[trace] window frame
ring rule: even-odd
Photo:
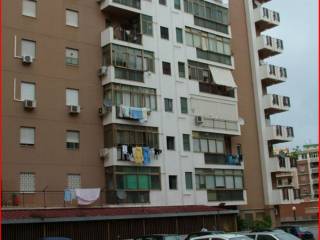
[[[65,140],[66,146],[65,144],[66,148],[66,149],[71,150],[78,150],[80,147],[80,131],[78,130],[66,130]],[[68,134],[71,134],[69,133],[76,134],[77,136],[77,140],[75,141],[68,141]]]
[[[22,16],[33,18],[37,18],[37,0],[22,0],[21,12]],[[34,13],[30,14],[27,13],[25,7],[27,6],[25,5],[27,2],[31,4],[32,2],[34,5]]]
[[[75,28],[79,28],[79,11],[77,10],[67,8],[65,11],[65,22],[66,26],[72,27]],[[68,18],[68,13],[73,14],[75,14],[76,18],[76,24],[74,24],[70,23],[70,18]],[[69,17],[73,17],[71,16],[69,15]]]
[[[35,145],[36,141],[36,129],[35,127],[21,126],[19,132],[20,136],[19,137],[19,142],[20,146],[27,147],[33,147]],[[22,142],[22,138],[21,140],[22,134],[22,130],[25,129],[32,130],[33,134],[32,139],[30,143],[26,142]]]

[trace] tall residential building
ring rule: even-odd
[[[256,219],[265,213],[275,217],[278,222],[281,217],[281,206],[300,202],[299,189],[296,165],[296,160],[284,154],[275,154],[273,149],[276,144],[292,141],[294,135],[292,127],[274,125],[269,118],[273,115],[290,110],[290,97],[273,94],[267,89],[272,85],[283,83],[287,80],[287,70],[283,67],[274,65],[269,62],[269,58],[282,53],[285,47],[282,40],[263,34],[266,30],[280,25],[280,14],[263,6],[269,0],[230,0],[230,17],[232,32],[232,47],[236,68],[233,74],[239,86],[238,92],[239,102],[239,115],[246,120],[240,142],[255,153],[254,158],[246,158],[245,178],[247,186],[248,204],[242,209],[243,217],[247,219]],[[257,200],[251,197],[256,196]]]
[[[270,144],[290,139],[292,135],[292,128],[280,128],[281,136],[275,135],[278,127],[267,127],[267,136],[261,135],[262,119],[255,121],[253,99],[258,103],[264,99],[267,105],[270,96],[257,97],[263,89],[254,88],[255,98],[246,99],[240,109],[245,116],[240,119],[238,109],[238,92],[242,80],[234,79],[232,72],[235,68],[233,53],[238,53],[231,49],[232,34],[228,18],[229,8],[220,1],[190,0],[167,1],[163,0],[59,0],[51,1],[13,0],[3,2],[3,123],[4,130],[3,179],[4,239],[36,238],[57,233],[71,236],[75,239],[121,239],[151,233],[188,233],[205,227],[209,229],[235,230],[238,207],[247,205],[247,188],[252,194],[250,204],[264,209],[263,192],[268,205],[273,194],[280,199],[280,185],[274,191],[266,181],[285,177],[271,174],[268,162],[277,162],[274,158],[269,159],[268,147],[257,143],[268,136]],[[77,208],[77,201],[67,201],[65,189],[80,189],[85,188],[101,188],[100,198],[89,208]],[[273,104],[264,116],[286,108],[282,105],[277,108]],[[248,159],[247,177],[252,179],[244,181],[244,165]],[[240,127],[244,124],[246,132],[242,140]],[[266,54],[275,50],[264,44]],[[278,97],[281,104],[289,104],[286,99]],[[289,185],[286,192],[292,197],[292,190]],[[274,67],[277,74],[284,71]],[[241,142],[249,139],[250,144]],[[262,168],[262,175],[256,170]],[[250,109],[245,109],[246,101]]]

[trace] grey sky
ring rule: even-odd
[[[317,56],[318,48],[317,40],[318,36],[318,23],[317,18],[318,0],[273,0],[265,5],[266,7],[280,12],[281,22],[280,26],[265,33],[284,40],[284,53],[278,56],[266,60],[279,66],[283,66],[287,68],[288,74],[288,78],[287,82],[270,87],[267,92],[291,97],[291,110],[288,112],[277,114],[272,117],[272,124],[277,124],[290,126],[294,126],[295,138],[293,142],[283,145],[292,147],[309,143],[318,143],[318,103],[317,99],[318,89],[318,79],[317,75],[318,67],[318,60]]]

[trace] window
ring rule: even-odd
[[[35,85],[34,83],[30,83],[22,82],[21,85],[21,96],[20,98],[22,101],[26,100],[30,100],[34,101],[35,99]]]
[[[74,89],[66,89],[66,105],[69,106],[79,106],[78,95],[79,95],[79,91]]]
[[[162,39],[166,39],[169,40],[169,32],[168,28],[160,26],[160,34]]]
[[[193,132],[193,138],[194,152],[198,152],[211,153],[223,154],[225,153],[225,149],[224,147],[225,141],[223,136],[218,134],[208,133],[197,132]]]
[[[29,56],[33,58],[35,58],[36,52],[36,42],[31,40],[22,39],[21,42],[21,55],[24,56]]]
[[[21,127],[20,130],[20,143],[21,145],[32,146],[35,144],[35,128],[29,127]]]
[[[66,48],[65,53],[65,61],[67,65],[78,65],[79,63],[79,50],[70,48]]]
[[[66,12],[66,25],[74,27],[78,27],[78,12],[76,11],[67,9]]]
[[[166,62],[162,62],[162,66],[163,74],[167,75],[171,75],[171,67],[170,63]]]
[[[22,15],[32,17],[34,17],[35,19],[36,15],[36,1],[34,0],[23,0],[22,3]]]
[[[175,175],[170,175],[169,178],[169,189],[172,190],[177,190],[177,176]]]
[[[180,10],[181,8],[181,0],[174,0],[174,8]]]
[[[159,0],[159,4],[164,5],[166,5],[166,3],[167,5],[166,0]]]
[[[78,131],[68,130],[66,133],[66,148],[69,149],[79,149],[80,137],[80,132]]]
[[[188,113],[188,102],[187,98],[183,97],[180,98],[181,108],[181,113],[186,114]]]
[[[167,150],[175,150],[175,137],[169,136],[166,137],[167,143]]]
[[[185,176],[186,190],[192,190],[193,188],[192,173],[193,172],[185,172]]]
[[[77,188],[81,188],[81,175],[79,174],[68,174],[67,178],[68,182],[68,188],[73,189]]]
[[[35,192],[35,174],[33,173],[20,173],[20,192]]]
[[[152,16],[142,15],[142,31],[144,35],[147,35],[152,36],[153,34],[153,21]]]
[[[183,43],[183,32],[181,28],[176,28],[176,41],[179,43]]]
[[[186,151],[190,151],[190,135],[188,134],[183,134],[183,150]]]
[[[173,100],[168,98],[166,98],[164,99],[165,107],[165,112],[173,112]]]
[[[179,76],[181,78],[185,78],[185,63],[181,62],[178,62],[178,66]]]

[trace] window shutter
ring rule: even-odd
[[[33,100],[34,102],[35,98],[35,84],[31,83],[21,83],[21,100]]]
[[[32,56],[30,57],[35,58],[35,47],[36,43],[34,41],[26,40],[22,40],[21,43],[21,55],[24,56]]]
[[[78,13],[77,11],[67,10],[66,11],[66,25],[77,27],[78,27]]]
[[[74,189],[77,188],[81,188],[81,175],[79,174],[68,174],[68,188]]]
[[[78,58],[78,50],[74,49],[67,48],[66,51],[66,57],[69,58]]]
[[[35,175],[32,173],[20,173],[20,191],[23,192],[34,192],[35,190]]]
[[[67,131],[67,135],[66,140],[68,143],[79,143],[79,135],[80,135],[78,131]]]
[[[22,13],[23,15],[32,17],[36,17],[36,1],[32,0],[23,0],[22,5]]]
[[[20,143],[23,144],[28,144],[32,145],[34,144],[35,134],[35,129],[33,128],[24,128],[24,127],[20,129]]]
[[[78,99],[78,90],[71,89],[67,89],[66,92],[66,105],[69,106],[79,106]]]

